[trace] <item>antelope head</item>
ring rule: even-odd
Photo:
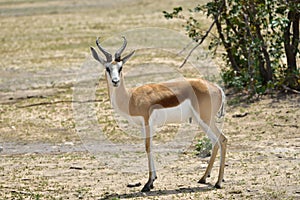
[[[133,55],[135,51],[133,51],[129,54],[122,58],[121,57],[122,52],[125,50],[127,43],[126,38],[122,35],[123,41],[123,45],[116,51],[114,60],[112,59],[112,55],[100,45],[99,40],[97,37],[96,44],[101,52],[103,53],[106,58],[106,60],[99,56],[96,50],[92,47],[91,46],[91,50],[93,58],[99,62],[105,67],[107,76],[109,81],[111,81],[111,82],[114,87],[118,87],[120,84],[122,73],[122,68],[129,58]]]

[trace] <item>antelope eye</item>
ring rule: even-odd
[[[110,71],[109,67],[106,67],[106,70],[109,74],[110,72]]]

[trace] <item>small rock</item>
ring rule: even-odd
[[[207,164],[200,164],[200,168],[206,168],[207,166]]]
[[[72,142],[66,142],[63,144],[67,145],[74,146],[74,143]]]
[[[146,192],[142,192],[142,196],[146,197],[147,195],[147,193]]]
[[[276,157],[279,158],[283,158],[283,156],[279,154],[276,154]]]
[[[0,146],[0,152],[4,151],[3,150],[3,147]]]

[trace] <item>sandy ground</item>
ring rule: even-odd
[[[182,27],[178,21],[167,21],[162,17],[161,10],[168,10],[177,5],[193,6],[193,1],[166,1],[162,2],[125,0],[113,1],[90,1],[82,2],[77,0],[67,1],[0,1],[1,40],[0,57],[0,199],[300,199],[300,138],[299,129],[300,107],[300,97],[295,95],[277,95],[265,97],[253,103],[236,103],[237,96],[228,93],[227,113],[222,126],[228,140],[228,148],[223,189],[213,189],[218,173],[218,157],[207,185],[197,183],[205,169],[209,158],[196,157],[194,145],[197,139],[204,136],[203,132],[193,125],[169,125],[160,130],[155,137],[155,146],[157,150],[169,149],[157,159],[165,162],[160,163],[157,172],[158,178],[155,182],[153,191],[146,193],[140,193],[142,186],[128,188],[128,184],[144,184],[147,180],[146,157],[142,149],[134,151],[129,147],[143,144],[135,137],[135,130],[128,136],[128,126],[122,119],[114,120],[113,112],[110,108],[105,84],[100,67],[85,69],[85,62],[94,65],[88,58],[90,45],[94,45],[95,38],[101,34],[105,36],[107,46],[116,47],[120,42],[109,41],[111,33],[127,33],[130,48],[139,47],[137,54],[128,64],[126,81],[129,87],[153,80],[162,81],[182,75],[189,77],[195,76],[194,69],[188,66],[180,71],[172,71],[181,63],[182,58],[174,57],[175,53],[153,49],[146,49],[141,45],[155,47],[163,45],[173,48],[172,43],[182,37],[166,31],[159,32],[161,38],[154,41],[151,36],[155,37],[155,31],[145,36],[140,36],[141,31],[125,31],[143,27],[156,27],[172,29],[182,33]],[[124,144],[121,149],[115,149],[109,153],[101,151],[102,141],[98,138],[100,133],[115,144]],[[177,132],[189,135],[198,134],[193,141],[188,136],[187,143],[178,148],[169,142],[174,140]],[[208,63],[207,57],[204,61],[197,61],[197,69],[203,71],[202,65]],[[136,37],[134,33],[141,37],[133,41],[130,37]],[[169,34],[170,40],[165,39],[164,33]],[[145,73],[144,67],[152,67]]]
[[[191,151],[179,153],[177,160],[159,168],[154,190],[148,194],[139,192],[142,187],[128,188],[126,184],[144,183],[147,179],[147,173],[145,169],[136,173],[123,171],[110,165],[110,160],[101,160],[94,154],[85,150],[82,144],[76,140],[76,133],[70,133],[67,142],[57,144],[53,143],[35,143],[29,142],[20,144],[20,140],[12,141],[11,149],[20,149],[15,152],[6,147],[7,143],[3,143],[4,150],[1,154],[1,198],[33,198],[38,197],[42,199],[61,198],[100,199],[127,198],[174,199],[213,199],[217,198],[224,199],[299,199],[299,152],[300,144],[298,127],[299,113],[298,98],[294,97],[290,99],[281,99],[276,102],[268,98],[244,107],[230,107],[224,125],[224,131],[229,139],[226,165],[225,178],[223,189],[217,190],[212,187],[217,176],[217,163],[213,170],[212,177],[208,179],[208,185],[197,184],[198,180],[205,169],[208,159],[201,159]],[[120,155],[113,161],[126,162],[126,155]],[[246,117],[238,118],[235,114],[243,114],[247,113]],[[116,155],[112,153],[112,158]]]

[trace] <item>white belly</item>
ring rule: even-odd
[[[155,109],[152,113],[150,117],[149,123],[154,126],[158,126],[156,127],[162,126],[166,124],[173,123],[180,123],[185,121],[191,117],[193,116],[191,101],[190,100],[186,100],[182,102],[182,103],[175,107],[167,108]]]
[[[186,100],[177,106],[168,108],[158,108],[153,111],[150,117],[149,121],[149,125],[154,128],[155,127],[160,127],[167,124],[174,123],[179,123],[186,122],[190,117],[194,118],[195,114],[195,112],[191,104],[191,100]],[[118,109],[115,109],[115,111],[125,118],[127,119],[130,124],[136,125],[144,127],[145,124],[144,119],[142,116],[131,116],[123,112]]]

